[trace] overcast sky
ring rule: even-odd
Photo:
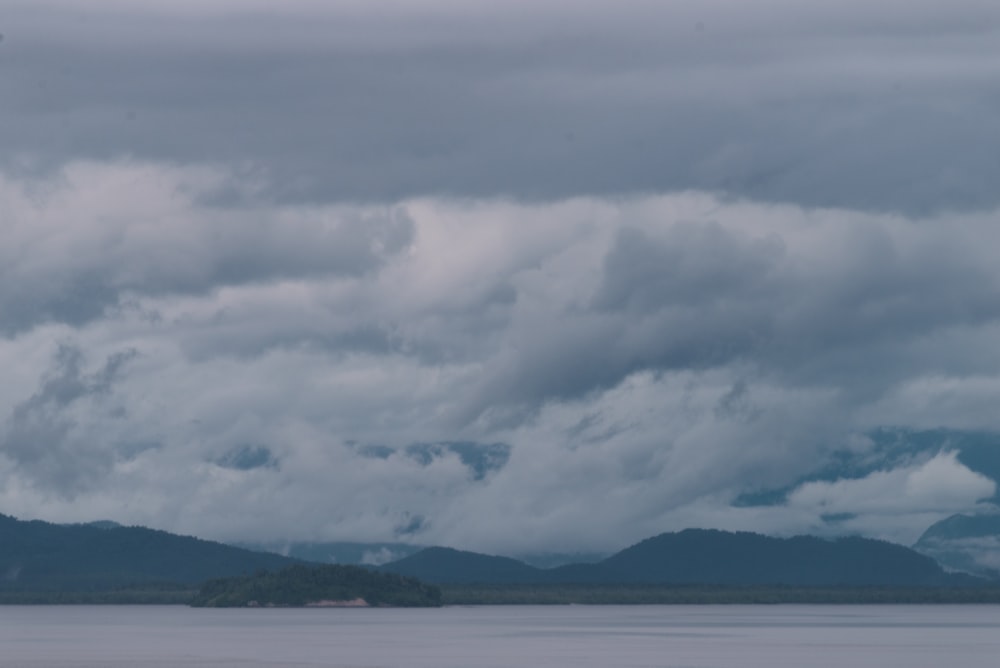
[[[403,540],[498,552],[612,550],[661,531],[704,526],[782,534],[851,532],[910,543],[937,518],[981,508],[997,484],[963,466],[946,446],[855,478],[797,483],[836,457],[866,458],[875,428],[1000,430],[1000,5],[993,0],[569,2],[156,0],[6,0],[0,17],[0,513],[55,521],[114,520],[226,540]],[[743,493],[791,488],[783,502],[763,508],[734,503]]]

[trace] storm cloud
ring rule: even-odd
[[[0,512],[65,522],[105,518],[228,540],[410,541],[503,552],[611,550],[660,531],[702,526],[790,533],[861,533],[910,543],[942,516],[990,508],[998,479],[965,459],[942,430],[1000,433],[1000,293],[997,113],[998,11],[993,3],[805,3],[583,3],[516,4],[398,2],[377,13],[366,4],[291,2],[275,13],[264,3],[93,3],[85,10],[51,0],[10,4],[1,30],[0,182]],[[889,453],[876,436],[887,426],[915,444]]]
[[[1,52],[6,94],[0,102],[0,138],[9,167],[34,170],[62,163],[67,156],[101,159],[126,154],[155,161],[238,164],[266,172],[271,195],[293,201],[391,201],[425,195],[548,199],[695,189],[794,204],[915,213],[996,207],[1000,167],[990,138],[1000,133],[997,116],[1000,8],[986,0],[942,3],[852,0],[835,4],[783,0],[650,3],[638,0],[610,4],[589,2],[395,2],[376,10],[355,2],[287,2],[278,12],[265,3],[144,3],[142,9],[107,0],[87,4],[47,0],[7,3]]]

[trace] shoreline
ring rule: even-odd
[[[669,585],[439,585],[442,593],[441,602],[444,607],[468,606],[645,605],[777,605],[798,604],[839,605],[908,605],[1000,604],[1000,586],[966,588],[944,587],[836,587]],[[0,605],[189,605],[197,590],[145,590],[134,590],[73,592],[69,591],[14,592],[0,590]],[[269,608],[274,607],[367,609],[375,607],[362,600],[330,600],[322,599],[299,606],[270,605],[265,601],[238,608]]]

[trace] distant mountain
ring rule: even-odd
[[[812,586],[848,585],[933,586],[975,584],[976,579],[948,574],[932,559],[903,546],[866,538],[845,538],[830,540],[807,536],[782,539],[752,533],[689,529],[678,533],[668,533],[647,539],[595,564],[574,564],[551,569],[537,569],[515,560],[441,548],[432,548],[386,565],[382,569],[441,584],[512,584],[517,583],[644,584],[785,585]]]
[[[991,514],[969,515],[956,514],[938,522],[927,529],[921,537],[918,542],[933,540],[950,540],[968,538],[979,538],[1000,536],[1000,514]]]
[[[269,552],[309,562],[331,564],[377,566],[402,559],[427,548],[429,546],[395,542],[358,542],[340,541],[320,542],[298,541],[271,541],[269,542],[249,542],[233,543],[234,546],[257,551]],[[585,553],[534,552],[521,555],[513,555],[517,560],[538,568],[548,568],[575,563],[594,563],[608,556],[607,553]]]
[[[974,585],[985,581],[963,574],[947,573],[930,557],[899,545],[863,538],[824,539],[806,536],[783,539],[754,534],[692,529],[651,537],[596,563],[577,563],[542,569],[511,558],[486,555],[440,547],[424,549],[376,569],[439,584],[682,584],[827,586],[831,585],[940,586]],[[213,579],[281,570],[300,561],[275,554],[263,553],[141,527],[122,527],[110,522],[71,525],[19,520],[0,514],[0,592],[61,591],[91,591],[167,583],[194,585]],[[955,541],[997,540],[1000,516],[967,517],[957,516],[930,529],[921,540],[922,549],[953,545]],[[992,575],[996,573],[980,568],[971,572]],[[394,544],[381,544],[388,552]]]
[[[912,547],[919,552],[933,558],[949,569],[973,574],[993,579],[1000,579],[1000,514],[967,515],[957,514],[940,521],[929,527]]]
[[[60,525],[39,521],[22,521],[0,514],[0,591],[89,591],[128,586],[159,583],[198,584],[208,579],[252,573],[262,569],[277,570],[300,562],[282,556],[255,552],[200,539],[139,527],[122,527],[103,522],[96,525]]]
[[[235,543],[234,546],[256,551],[269,552],[309,562],[330,564],[375,566],[398,560],[422,550],[425,546],[394,542],[367,543],[338,541],[332,542],[304,542],[273,541],[269,542]]]
[[[530,552],[510,555],[514,558],[537,568],[548,569],[574,564],[591,564],[596,563],[608,557],[609,552],[569,552],[565,553],[559,552]]]
[[[622,582],[663,582],[729,584],[840,585],[928,586],[950,584],[952,580],[934,560],[901,545],[858,537],[849,537],[830,540],[809,536],[800,536],[784,539],[743,532],[737,533],[703,530],[687,530],[679,533],[663,534],[643,541],[612,556],[600,564]]]
[[[546,571],[528,565],[512,558],[493,556],[441,547],[434,547],[425,549],[403,559],[382,566],[382,570],[419,579],[425,582],[467,584],[471,583],[520,584],[545,581]]]

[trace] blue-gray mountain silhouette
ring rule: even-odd
[[[883,541],[857,537],[830,540],[809,536],[775,538],[752,533],[689,529],[678,533],[666,533],[642,541],[595,564],[576,564],[550,569],[539,569],[515,560],[441,548],[428,549],[381,567],[385,570],[441,584],[462,583],[503,584],[559,583],[602,584],[688,584],[833,586],[840,585],[863,586],[938,586],[972,584],[979,581],[974,578],[946,573],[934,560],[907,547]]]
[[[278,555],[250,551],[218,543],[141,527],[123,527],[107,521],[92,525],[61,525],[38,521],[23,521],[0,514],[0,591],[48,591],[59,590],[82,591],[151,584],[167,583],[196,585],[208,579],[253,573],[259,570],[277,570],[301,562]]]

